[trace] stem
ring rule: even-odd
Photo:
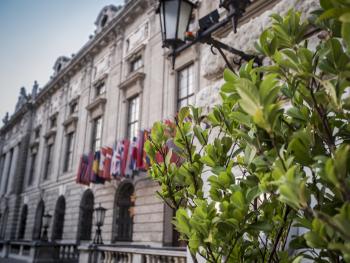
[[[175,117],[175,121],[181,136],[184,141],[185,141],[186,147],[187,152],[188,152],[190,163],[193,164],[192,153],[191,148],[188,141],[186,136],[184,135],[178,122],[178,119],[176,118]],[[192,176],[194,184],[195,190],[196,194],[197,193],[199,189],[195,175],[191,172],[190,173]]]
[[[277,249],[277,247],[280,241],[280,239],[282,236],[288,216],[288,215],[291,210],[292,209],[288,206],[286,206],[285,209],[284,213],[283,222],[282,226],[280,228],[275,240],[272,251],[269,257],[268,262],[272,262],[272,261]]]
[[[314,104],[316,110],[322,122],[322,124],[326,133],[326,137],[325,141],[329,148],[332,153],[334,153],[335,149],[335,145],[334,140],[327,118],[326,114],[324,114],[324,110],[322,106],[319,106],[315,97],[314,91],[313,88],[314,85],[313,84],[316,83],[314,78],[312,78],[312,83],[311,82],[310,92],[312,100]]]

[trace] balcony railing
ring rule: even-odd
[[[112,263],[186,263],[186,250],[179,248],[152,248],[140,246],[128,247],[111,245],[95,246],[90,245],[90,246],[79,246],[80,254],[80,262]]]
[[[69,263],[75,263],[79,262],[79,252],[75,243],[57,242],[26,241],[0,241],[0,258],[4,258],[13,259],[25,262],[46,262]]]

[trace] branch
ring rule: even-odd
[[[268,262],[272,262],[274,256],[276,252],[277,248],[278,245],[281,237],[283,233],[288,216],[288,215],[291,210],[291,209],[288,205],[285,207],[285,211],[283,219],[283,223],[281,227],[280,228],[275,240],[272,251],[269,257]]]

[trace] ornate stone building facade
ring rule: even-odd
[[[76,175],[81,155],[102,146],[112,146],[117,140],[134,136],[139,129],[149,129],[154,122],[174,116],[178,108],[186,104],[209,107],[217,102],[224,63],[222,58],[211,53],[209,47],[202,45],[193,46],[178,57],[173,68],[166,49],[162,48],[159,19],[155,13],[156,0],[129,0],[121,7],[110,5],[102,9],[95,22],[96,30],[88,42],[72,57],[59,57],[54,64],[54,73],[50,81],[39,90],[36,82],[30,95],[22,89],[14,115],[5,119],[0,134],[0,239],[5,240],[39,240],[42,234],[42,215],[48,211],[54,217],[49,229],[49,238],[61,242],[78,242],[82,244],[91,240],[95,231],[93,209],[100,203],[107,209],[105,223],[102,229],[104,243],[129,246],[143,245],[159,248],[173,245],[172,215],[156,194],[158,186],[148,178],[146,172],[140,172],[133,177],[122,180],[113,180],[102,185],[83,186],[76,183]],[[255,42],[262,31],[269,23],[268,16],[274,12],[283,13],[293,6],[305,13],[317,6],[315,0],[254,0],[241,21],[236,35],[229,26],[219,31],[217,37],[235,47],[249,53],[253,51]],[[219,0],[201,0],[195,12],[196,20],[219,6]],[[197,25],[193,23],[192,28],[196,29]],[[224,9],[219,13],[224,16]]]

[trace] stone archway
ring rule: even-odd
[[[32,237],[33,240],[40,240],[41,236],[42,225],[42,221],[45,210],[45,205],[43,200],[41,199],[38,204],[36,210],[34,223]]]
[[[53,221],[52,235],[51,239],[54,240],[61,240],[63,236],[63,234],[65,215],[66,203],[65,198],[62,194],[57,200],[55,208],[54,216]]]
[[[114,207],[114,211],[112,239],[113,242],[120,241],[132,241],[133,227],[133,218],[132,211],[134,204],[133,196],[134,194],[134,185],[130,182],[125,182],[120,185],[115,195]]]
[[[28,205],[26,204],[24,204],[22,208],[21,215],[19,223],[19,227],[18,236],[17,238],[21,240],[22,239],[24,239],[25,235],[27,221],[28,209]]]
[[[78,224],[77,240],[80,241],[86,241],[91,240],[92,225],[93,221],[94,201],[94,197],[93,192],[89,189],[84,192],[84,193],[81,200]]]

